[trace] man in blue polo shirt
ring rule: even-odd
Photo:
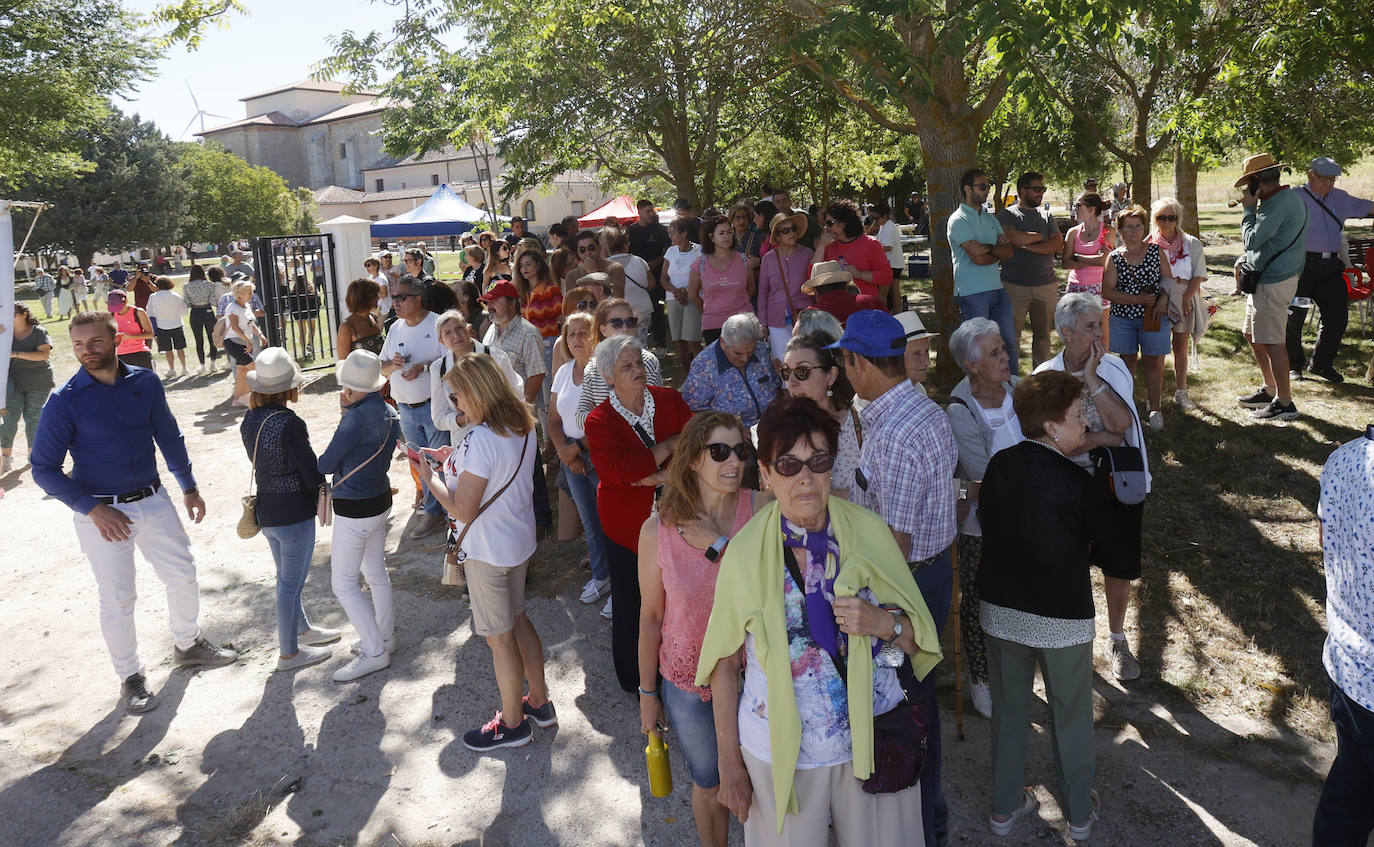
[[[122,680],[121,699],[129,713],[140,714],[157,707],[138,657],[134,617],[135,587],[134,548],[136,544],[166,587],[175,663],[182,667],[216,667],[234,663],[238,654],[202,638],[198,626],[198,586],[190,542],[157,471],[155,443],[182,491],[187,515],[198,524],[205,516],[205,504],[197,489],[182,435],[166,401],[162,383],[154,371],[122,364],[114,354],[120,339],[113,316],[104,311],[79,314],[68,329],[81,370],[53,394],[43,409],[31,455],[33,479],[45,492],[72,508],[78,538],[95,574],[99,595],[102,631],[117,673]],[[69,452],[74,464],[69,476],[62,469]]]
[[[954,270],[954,292],[963,320],[979,317],[991,319],[998,325],[1007,349],[1015,361],[1018,338],[1013,322],[1010,296],[1002,285],[999,263],[1013,255],[1013,247],[996,216],[984,210],[990,187],[986,173],[976,168],[965,172],[960,181],[963,203],[948,219],[947,230]]]

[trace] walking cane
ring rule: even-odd
[[[961,593],[959,577],[957,546],[958,542],[957,537],[951,547],[951,556],[953,579],[953,594],[952,592],[954,627],[954,671],[956,675],[955,689],[956,693],[956,736],[959,741],[965,741],[963,726],[963,706],[961,660],[961,631],[959,610],[960,610]]]

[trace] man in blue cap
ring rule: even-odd
[[[1345,191],[1333,186],[1343,170],[1331,157],[1318,157],[1310,163],[1306,184],[1296,192],[1308,208],[1309,224],[1305,234],[1306,258],[1295,296],[1312,300],[1320,310],[1321,324],[1309,371],[1333,383],[1343,383],[1344,377],[1335,367],[1335,360],[1348,320],[1347,288],[1344,279],[1345,259],[1342,255],[1344,222],[1348,219],[1374,217],[1374,201],[1354,197]],[[1295,306],[1289,310],[1285,341],[1288,354],[1291,379],[1301,379],[1305,360],[1302,332],[1308,309]]]
[[[854,312],[847,320],[843,337],[829,348],[838,350],[848,377],[858,396],[869,403],[860,414],[863,436],[853,501],[883,516],[909,564],[938,628],[942,630],[951,607],[953,577],[950,547],[956,536],[956,495],[953,481],[958,454],[948,419],[940,407],[913,386],[905,371],[907,332],[900,321],[885,311],[871,309]],[[920,783],[926,845],[946,844],[948,811],[940,781],[941,762],[940,728],[935,692],[935,673],[921,682],[916,696],[930,704],[927,753]]]

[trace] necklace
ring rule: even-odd
[[[1067,458],[1063,452],[1057,446],[1057,439],[1054,439],[1056,444],[1048,444],[1035,438],[1031,438],[1026,441],[1037,444],[1058,454],[1062,457]]]

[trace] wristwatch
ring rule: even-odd
[[[894,626],[892,636],[885,640],[888,642],[894,642],[900,637],[904,630],[902,623],[904,615],[903,611],[898,607],[894,607],[886,609],[894,616]]]

